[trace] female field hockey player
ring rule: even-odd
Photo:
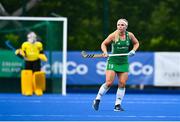
[[[118,87],[117,91],[116,96],[114,111],[124,111],[124,110],[121,106],[122,101],[125,93],[125,88],[126,82],[128,78],[128,68],[129,70],[128,56],[112,56],[114,57],[110,57],[107,59],[106,74],[106,80],[104,84],[102,84],[96,97],[93,103],[92,107],[96,110],[100,109],[99,108],[99,104],[102,97],[110,88],[113,84],[115,77],[116,74],[118,78]],[[119,19],[117,22],[117,30],[116,30],[112,33],[102,42],[101,47],[103,54],[104,57],[107,57],[108,55],[107,51],[107,47],[110,43],[112,47],[112,53],[115,54],[128,53],[130,57],[131,56],[135,55],[135,53],[139,46],[139,43],[137,39],[132,32],[130,32],[126,31],[126,30],[128,26],[128,21],[125,19]],[[129,52],[130,45],[132,42],[133,47],[131,51]]]
[[[43,94],[43,92],[45,89],[45,73],[41,71],[41,60],[43,61],[47,61],[47,58],[43,52],[43,46],[41,42],[37,40],[37,36],[35,32],[31,32],[27,34],[27,41],[26,41],[22,44],[21,49],[17,49],[15,53],[17,55],[22,56],[25,61],[25,69],[21,71],[21,82],[22,94],[26,95],[28,96],[33,94],[33,92],[37,95],[39,96]]]

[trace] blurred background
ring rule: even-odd
[[[140,43],[140,47],[135,57],[130,58],[130,71],[129,80],[127,86],[127,92],[163,92],[165,91],[170,93],[179,91],[180,81],[180,53],[179,55],[180,47],[180,11],[179,13],[180,4],[180,0],[153,0],[149,1],[141,0],[136,1],[132,0],[61,0],[0,0],[0,16],[2,17],[6,16],[33,17],[66,17],[68,21],[67,44],[67,93],[74,92],[97,92],[98,88],[104,81],[105,59],[83,59],[79,53],[83,50],[88,51],[88,53],[101,53],[100,45],[107,36],[116,29],[116,23],[119,18],[126,18],[129,23],[128,30],[134,33]],[[53,53],[49,56],[50,71],[57,74],[48,74],[47,68],[47,64],[41,64],[43,65],[42,69],[46,71],[47,75],[47,93],[61,93],[61,77],[62,71],[60,71],[62,67],[61,50],[62,52],[62,34],[59,38],[55,36],[62,32],[62,25],[54,25],[46,27],[43,25],[42,27],[46,28],[46,31],[36,28],[44,23],[34,23],[28,24],[24,21],[19,27],[17,23],[7,22],[13,24],[8,26],[4,25],[2,20],[0,26],[1,34],[0,42],[1,58],[0,87],[0,92],[20,92],[20,71],[23,66],[22,64],[12,64],[4,63],[5,57],[9,56],[7,60],[21,62],[21,59],[15,59],[17,58],[5,43],[8,39],[14,47],[17,48],[26,40],[27,28],[21,26],[25,25],[30,30],[36,31],[41,40],[43,41],[45,51]],[[10,66],[16,65],[19,69],[16,71],[11,70],[11,75],[4,74],[2,66]],[[56,63],[57,59],[53,59],[53,57],[60,57],[57,66]],[[18,30],[16,29],[22,27],[23,31]],[[59,30],[54,27],[60,26]],[[15,30],[17,34],[12,34]],[[5,34],[7,32],[12,33]]]

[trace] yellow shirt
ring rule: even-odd
[[[41,52],[43,50],[43,46],[41,42],[29,43],[31,42],[24,42],[22,45],[22,49],[25,53],[26,60],[29,61],[34,61],[38,59],[39,59],[40,50]]]

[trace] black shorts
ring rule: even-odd
[[[39,58],[38,60],[32,61],[25,61],[25,69],[28,70],[32,70],[33,72],[38,71],[42,70],[41,69],[41,62]]]

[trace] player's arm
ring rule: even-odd
[[[46,62],[48,60],[45,54],[44,55],[43,46],[41,42],[37,42],[37,45],[40,52],[39,55],[39,59]]]
[[[25,56],[25,54],[23,50],[21,49],[17,49],[15,52],[15,54],[21,58],[24,58]]]
[[[129,36],[131,40],[133,45],[133,49],[132,50],[136,51],[139,47],[139,42],[132,32],[129,32]]]
[[[130,57],[131,56],[134,56],[136,51],[139,47],[139,42],[136,37],[135,37],[133,33],[129,32],[128,31],[129,35],[129,36],[131,40],[133,45],[133,49],[128,53]]]
[[[16,55],[22,58],[24,58],[26,56],[25,52],[27,44],[28,43],[23,43],[21,47],[22,48],[17,49],[15,52]]]
[[[116,32],[112,33],[103,41],[101,45],[101,49],[104,55],[104,57],[107,57],[107,53],[108,55],[107,50],[107,46],[113,41],[115,36],[114,37],[115,33]]]
[[[39,59],[41,59],[43,61],[47,62],[47,60],[48,60],[46,56],[43,52],[42,50],[39,55]]]

